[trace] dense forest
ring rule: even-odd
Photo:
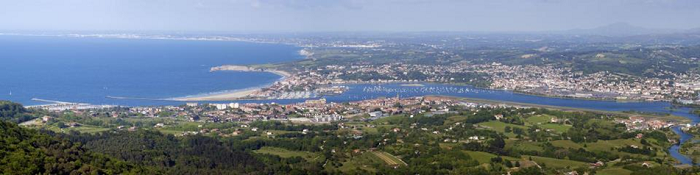
[[[158,173],[147,170],[124,161],[112,158],[86,150],[81,144],[76,144],[64,139],[59,139],[43,133],[33,130],[22,128],[12,122],[0,121],[0,171],[4,174],[147,174]]]
[[[8,121],[16,123],[19,123],[33,119],[35,117],[29,114],[27,114],[27,109],[26,109],[20,104],[14,103],[7,101],[0,101],[0,120]]]

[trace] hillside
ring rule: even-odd
[[[38,131],[21,128],[16,124],[4,121],[0,121],[0,171],[3,174],[140,174],[145,173],[145,171],[126,162],[117,160],[101,155],[93,153],[88,151],[79,144],[75,144],[69,141],[55,138],[46,134],[39,133]]]

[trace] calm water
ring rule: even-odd
[[[689,158],[683,155],[679,152],[680,146],[680,144],[685,143],[687,141],[693,137],[693,136],[684,132],[679,128],[681,127],[673,127],[672,129],[676,134],[680,135],[680,143],[679,145],[673,145],[670,149],[669,147],[669,151],[672,157],[676,158],[678,160],[683,164],[693,164],[692,160]]]
[[[0,99],[16,101],[28,105],[41,104],[30,100],[33,98],[99,104],[112,104],[132,106],[141,105],[156,105],[175,104],[171,102],[135,100],[119,100],[104,98],[108,96],[116,96],[150,98],[162,98],[177,97],[260,86],[274,82],[281,77],[273,74],[249,72],[209,72],[210,67],[226,64],[250,64],[284,62],[302,58],[298,53],[299,48],[286,45],[260,44],[236,42],[198,41],[149,40],[48,37],[0,36],[0,95]]]

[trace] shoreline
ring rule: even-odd
[[[228,92],[212,94],[198,96],[186,97],[181,97],[168,99],[168,100],[175,101],[189,102],[208,101],[220,101],[239,100],[243,100],[244,98],[249,96],[255,93],[260,91],[262,88],[253,88],[251,89],[235,90]]]
[[[221,93],[216,93],[199,95],[184,97],[171,98],[166,100],[187,102],[210,101],[225,101],[242,100],[255,99],[249,97],[252,95],[258,93],[262,91],[262,89],[267,88],[279,82],[283,81],[292,76],[292,74],[288,72],[280,70],[272,69],[268,69],[256,68],[251,66],[231,65],[221,65],[223,66],[211,67],[210,72],[228,71],[245,72],[263,72],[275,74],[281,76],[278,80],[272,83],[250,88],[225,91]]]
[[[501,91],[510,92],[516,94],[535,96],[542,97],[562,99],[580,100],[593,101],[605,101],[622,103],[633,102],[672,102],[672,100],[650,100],[628,99],[623,100],[611,98],[595,98],[579,97],[575,97],[556,95],[551,95],[540,93],[535,93],[518,90],[500,89],[498,88],[484,87],[467,84],[459,83],[443,83],[439,82],[419,81],[394,81],[390,82],[360,82],[338,83],[338,85],[345,85],[368,84],[377,85],[396,84],[403,87],[422,87],[420,86],[414,86],[418,84],[425,86],[423,84],[447,85],[464,86],[477,89],[488,90]]]
[[[529,107],[542,108],[553,109],[565,111],[581,111],[597,113],[608,114],[620,115],[625,116],[638,116],[648,118],[662,118],[678,122],[686,123],[687,122],[692,122],[692,120],[686,117],[671,114],[667,115],[648,114],[634,113],[626,113],[622,111],[616,111],[602,110],[582,108],[570,107],[550,105],[542,105],[534,103],[511,102],[511,101],[496,100],[477,98],[465,97],[461,97],[441,95],[427,95],[423,97],[437,97],[466,100],[481,103],[494,104],[492,105],[504,104],[508,105]]]

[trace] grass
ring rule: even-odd
[[[452,116],[446,119],[445,124],[453,124],[459,122],[465,121],[468,117],[464,116],[456,115],[457,116]]]
[[[560,133],[563,133],[569,130],[572,126],[568,125],[559,124],[549,123],[547,124],[538,125],[542,128],[546,129],[550,129]]]
[[[361,130],[367,134],[371,134],[369,135],[375,134],[379,134],[378,129],[376,128],[363,127]]]
[[[594,143],[586,143],[587,145],[587,149],[589,150],[602,151],[610,151],[612,147],[613,148],[621,147],[629,145],[633,145],[642,146],[642,144],[638,141],[637,141],[630,139],[619,139],[615,140],[600,140]]]
[[[402,115],[396,115],[392,116],[389,116],[378,119],[371,122],[376,125],[386,123],[391,123],[391,121],[396,120],[401,120],[403,118],[407,118],[406,116]]]
[[[508,149],[510,148],[518,150],[527,151],[542,151],[543,148],[539,146],[539,143],[537,142],[533,142],[514,140],[506,140],[506,144],[505,148]]]
[[[253,151],[256,153],[262,154],[266,154],[275,155],[284,158],[296,157],[300,157],[305,159],[310,162],[313,162],[317,160],[321,156],[319,155],[314,153],[303,151],[291,151],[286,149],[275,147],[262,147],[261,149]]]
[[[374,155],[385,162],[387,164],[391,166],[395,166],[400,165],[407,166],[407,164],[400,159],[388,153],[380,151],[375,151],[371,153]]]
[[[488,153],[484,152],[470,151],[463,151],[466,153],[472,158],[476,160],[481,164],[485,164],[490,163],[492,158],[497,157],[495,154]]]
[[[536,115],[538,116],[533,116],[526,119],[527,122],[533,125],[538,124],[543,124],[548,123],[551,119],[552,117],[548,115]]]
[[[556,147],[571,148],[576,149],[583,148],[582,146],[569,140],[555,140],[557,141],[553,141],[549,142],[554,146]]]
[[[371,153],[367,152],[360,155],[357,155],[350,158],[345,161],[344,161],[342,166],[337,169],[341,171],[347,173],[351,171],[356,169],[360,169],[365,170],[370,172],[374,172],[377,170],[372,167],[376,167],[384,165],[385,163],[384,161],[375,156]],[[326,166],[330,168],[332,166]]]
[[[506,136],[511,137],[515,137],[515,134],[511,133],[505,133],[505,128],[506,126],[510,126],[512,128],[521,128],[525,130],[527,129],[527,127],[519,125],[509,124],[510,123],[505,123],[498,121],[492,121],[494,120],[486,122],[478,123],[478,125],[486,127],[489,127],[491,130],[506,134]]]
[[[97,133],[110,130],[110,128],[99,127],[95,126],[86,125],[75,127],[69,127],[61,129],[61,128],[54,126],[50,125],[46,125],[41,127],[55,132],[62,133],[66,133],[71,131],[75,131],[83,133]]]
[[[550,158],[545,157],[531,156],[533,161],[535,161],[538,165],[542,166],[543,162],[547,167],[561,168],[572,167],[588,167],[589,165],[588,163],[584,162],[560,159]],[[523,156],[524,159],[531,157],[529,156]]]
[[[111,129],[107,128],[91,126],[79,126],[81,127],[67,128],[63,129],[70,131],[72,130],[77,131],[83,133],[94,133],[106,131]]]
[[[607,168],[596,172],[598,173],[595,174],[600,175],[628,175],[632,173],[632,171],[628,170],[618,167],[610,167],[612,168]]]

